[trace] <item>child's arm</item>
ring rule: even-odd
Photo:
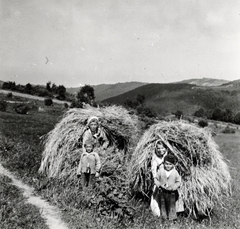
[[[161,182],[160,181],[161,173],[159,169],[155,174],[154,180],[154,184],[158,187],[161,187]]]
[[[156,156],[157,155],[153,154],[151,164],[151,169],[154,180],[155,179],[157,174],[157,167]]]
[[[85,153],[82,153],[79,163],[77,170],[77,175],[81,175],[82,168],[82,164],[81,166],[82,163],[82,161],[83,155]]]
[[[99,156],[96,152],[95,154],[96,164],[96,176],[99,176],[100,171],[101,167],[101,161]]]

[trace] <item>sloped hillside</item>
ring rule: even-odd
[[[212,110],[218,107],[222,109],[230,109],[236,112],[240,111],[240,87],[236,90],[232,91],[224,90],[214,90],[213,88],[205,87],[197,87],[193,85],[187,84],[148,84],[118,96],[117,96],[104,100],[106,102],[116,104],[123,104],[128,99],[133,100],[139,95],[144,95],[145,99],[145,105],[161,113],[169,113],[174,112],[177,110],[182,110],[186,114],[192,114],[201,107],[207,110]]]
[[[111,97],[119,95],[134,89],[144,85],[148,83],[136,82],[127,82],[125,83],[107,84],[93,85],[96,101],[101,101]],[[80,89],[80,87],[76,88],[67,88],[67,92],[74,94],[78,92]]]
[[[203,78],[199,79],[190,79],[181,81],[178,83],[186,83],[195,85],[200,86],[211,87],[215,86],[219,86],[229,82],[230,81],[220,79],[206,78]]]

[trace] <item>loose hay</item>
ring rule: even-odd
[[[135,145],[138,134],[138,120],[136,116],[131,114],[125,109],[119,106],[109,106],[111,107],[97,108],[90,107],[86,109],[71,109],[65,113],[61,121],[56,125],[54,129],[45,136],[43,141],[44,145],[43,157],[39,171],[48,175],[48,177],[59,177],[72,178],[76,175],[76,171],[79,161],[81,153],[80,148],[77,146],[86,127],[87,119],[92,116],[96,116],[101,120],[101,125],[107,136],[111,144],[112,145],[121,150],[128,151]]]
[[[164,144],[168,150],[176,156],[178,160],[177,169],[182,177],[183,181],[181,186],[182,196],[185,206],[189,213],[195,216],[202,214],[208,215],[215,205],[223,203],[223,197],[231,193],[230,183],[231,179],[228,167],[221,154],[217,145],[212,138],[211,133],[208,131],[191,124],[179,121],[172,122],[161,122],[150,127],[141,138],[132,156],[129,168],[130,184],[134,194],[141,193],[147,196],[151,194],[153,181],[151,173],[151,163],[152,153],[154,152],[155,142],[160,139]]]

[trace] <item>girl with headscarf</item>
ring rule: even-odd
[[[99,155],[103,155],[105,152],[105,151],[109,144],[109,142],[107,138],[105,133],[101,127],[98,117],[94,116],[93,116],[89,118],[87,122],[86,129],[83,134],[82,137],[82,145],[84,145],[86,141],[90,141],[89,140],[93,142],[95,146],[95,148],[99,154]],[[83,146],[83,152],[85,152],[85,148]]]
[[[154,181],[155,181],[155,180],[157,176],[157,172],[160,167],[163,166],[164,157],[167,155],[167,150],[163,145],[160,140],[158,140],[155,145],[155,150],[152,157],[151,165],[151,169]],[[160,216],[159,196],[159,190],[157,186],[155,184],[155,182],[154,182],[153,193],[151,197],[150,207],[154,215]]]

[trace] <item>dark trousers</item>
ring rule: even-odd
[[[93,186],[95,183],[95,174],[85,173],[83,173],[81,177],[81,181],[82,187],[84,187]]]
[[[161,216],[164,219],[174,220],[177,219],[176,208],[176,201],[177,197],[176,196],[176,192],[174,191],[164,191],[161,189],[159,189],[159,201]]]

